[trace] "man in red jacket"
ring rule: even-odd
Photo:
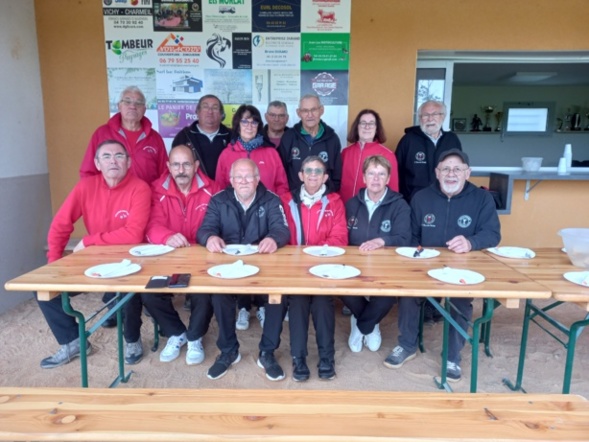
[[[128,153],[120,142],[113,140],[107,140],[98,145],[94,161],[95,165],[100,174],[80,179],[56,214],[51,224],[48,235],[48,259],[49,263],[61,258],[74,227],[75,222],[82,216],[88,234],[75,246],[74,253],[92,245],[136,244],[142,242],[149,215],[151,194],[148,184],[128,172],[131,162]],[[56,297],[49,301],[39,301],[39,305],[56,339],[61,346],[55,354],[41,361],[41,368],[54,368],[65,364],[79,356],[80,350],[78,328],[75,318],[65,313],[62,307],[60,297]],[[143,355],[140,333],[141,321],[141,306],[140,297],[134,296],[125,307],[125,361],[130,364],[138,363]],[[88,342],[88,353],[92,348]]]
[[[164,244],[174,247],[188,247],[195,243],[196,235],[206,212],[211,196],[219,190],[217,184],[206,176],[195,159],[192,149],[185,145],[179,145],[172,148],[167,166],[169,171],[164,174],[152,184],[152,209],[146,232],[147,241],[156,244]],[[143,293],[142,301],[161,328],[163,334],[169,338],[167,344],[160,354],[160,362],[171,362],[179,356],[182,346],[188,344],[186,359],[188,365],[200,364],[205,358],[202,338],[207,332],[213,313],[210,295],[206,294],[187,295],[190,299],[190,316],[188,328],[182,322],[172,303],[172,294]]]

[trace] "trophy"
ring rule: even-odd
[[[500,111],[495,114],[495,117],[497,125],[495,130],[496,132],[500,132],[502,129],[501,125],[503,116],[503,112],[501,111]]]
[[[485,123],[483,128],[484,129],[482,130],[487,132],[492,131],[490,124],[490,117],[496,107],[493,105],[488,105],[486,106],[482,106],[481,108],[485,114]]]

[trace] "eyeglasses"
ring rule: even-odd
[[[246,175],[244,176],[232,176],[231,179],[236,182],[244,182],[250,183],[254,181],[258,176],[259,175]]]
[[[315,114],[319,112],[319,110],[323,107],[313,107],[315,108],[307,109],[303,108],[298,110],[301,115]]]
[[[135,105],[133,106],[140,107],[145,106],[145,101],[141,100],[134,100],[127,98],[125,98],[119,101],[127,106]]]
[[[198,110],[209,111],[215,113],[220,111],[220,107],[217,105],[212,105],[212,106],[205,104],[204,104],[198,108],[200,109]]]
[[[194,164],[189,162],[177,163],[179,162],[175,162],[170,164],[171,167],[176,170],[180,169],[181,167],[184,169],[192,169],[194,166]]]
[[[115,161],[120,161],[128,159],[127,158],[127,154],[123,153],[117,153],[113,155],[105,153],[99,157],[99,160],[106,162],[110,161],[114,156]]]
[[[276,119],[282,119],[286,118],[286,114],[279,114],[271,113],[267,113],[267,115],[269,118]]]
[[[440,112],[436,112],[434,113],[424,113],[420,115],[420,117],[422,120],[426,120],[430,118],[438,118],[444,115],[445,114]]]
[[[376,121],[368,122],[364,121],[360,121],[358,124],[360,127],[365,128],[371,128],[376,127],[377,124]]]
[[[243,119],[239,121],[242,126],[258,127],[259,123],[258,121]]]
[[[324,174],[324,170],[321,168],[304,168],[303,170],[304,174],[309,175],[322,175]]]
[[[388,173],[384,172],[367,172],[366,174],[367,178],[372,179],[372,178],[385,179],[388,175]]]
[[[451,172],[452,172],[456,175],[460,175],[464,173],[469,168],[462,168],[457,166],[453,168],[447,167],[441,168],[438,168],[439,172],[443,175],[447,175]]]

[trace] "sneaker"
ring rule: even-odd
[[[188,294],[184,296],[186,297],[185,298],[183,306],[183,310],[186,311],[191,311],[191,298]]]
[[[285,376],[284,372],[275,358],[273,352],[269,352],[261,351],[259,357],[257,361],[257,365],[261,368],[265,369],[267,378],[272,381],[278,381],[283,380]]]
[[[133,365],[138,363],[143,357],[143,349],[141,339],[137,340],[139,341],[129,343],[128,341],[125,345],[125,363],[129,365]]]
[[[350,309],[346,306],[344,305],[342,308],[342,315],[347,316],[353,315]]]
[[[215,363],[210,367],[207,373],[207,378],[214,380],[218,379],[224,376],[227,372],[229,367],[236,364],[241,360],[241,356],[238,350],[235,354],[221,353],[216,359]]]
[[[306,357],[293,357],[293,380],[296,382],[303,382],[308,380],[310,376],[310,371],[306,363]]]
[[[374,352],[378,351],[381,345],[382,341],[381,332],[380,334],[379,324],[376,324],[373,330],[370,334],[364,336],[364,344],[370,351]]]
[[[204,349],[202,343],[202,337],[197,340],[193,341],[188,341],[186,359],[186,365],[195,365],[199,364],[203,362],[205,358],[205,354]]]
[[[244,308],[241,308],[238,313],[236,324],[236,329],[239,330],[247,330],[249,327],[249,321],[250,315],[249,311]]]
[[[450,382],[457,382],[461,380],[461,367],[457,364],[453,362],[449,361],[447,361],[446,369],[447,371],[446,376],[447,374],[447,380]]]
[[[399,368],[406,362],[415,358],[416,356],[416,352],[411,353],[406,350],[401,346],[397,345],[385,360],[384,364],[386,367],[395,369]]]
[[[160,354],[160,362],[170,362],[174,360],[179,357],[181,347],[187,343],[186,333],[180,334],[182,335],[170,336],[165,347]]]
[[[265,317],[265,308],[263,307],[258,307],[256,314],[256,317],[260,323],[262,329],[264,327]]]
[[[350,335],[348,340],[348,344],[351,351],[357,353],[362,350],[363,342],[363,335],[357,326],[357,320],[355,316],[351,315],[350,317],[351,321],[351,330]]]
[[[53,355],[42,360],[40,364],[41,368],[46,369],[55,368],[66,364],[70,362],[74,359],[80,356],[80,345],[79,338],[76,339],[67,344],[60,346],[59,350]],[[92,344],[87,340],[87,349],[86,354],[89,355],[92,351]]]
[[[321,380],[331,380],[335,378],[336,374],[335,369],[334,362],[329,359],[325,358],[321,358],[318,365],[318,375]]]

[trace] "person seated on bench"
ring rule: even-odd
[[[89,246],[97,245],[138,244],[143,240],[145,228],[149,218],[151,194],[149,185],[129,172],[131,160],[124,146],[117,140],[106,140],[99,144],[95,156],[94,163],[100,174],[80,179],[56,214],[51,224],[48,235],[48,262],[50,263],[61,258],[74,227],[74,223],[82,216],[87,233],[72,251],[75,253]],[[40,308],[57,341],[62,346],[55,354],[41,361],[41,368],[54,368],[65,364],[79,356],[80,348],[77,322],[75,318],[65,313],[61,303],[61,295],[49,301],[38,301]],[[142,305],[140,296],[133,296],[124,308],[125,361],[129,364],[136,364],[144,355],[140,335]],[[87,352],[91,352],[92,346],[88,341]]]
[[[364,188],[346,203],[347,226],[350,244],[358,246],[360,251],[367,252],[387,246],[409,246],[411,236],[410,217],[410,209],[401,194],[388,187],[394,169],[388,159],[380,155],[366,157],[362,165]],[[379,324],[395,304],[395,297],[375,296],[368,299],[363,296],[343,296],[342,301],[352,311],[351,320],[351,330],[348,342],[351,352],[360,352],[365,345],[372,352],[379,351],[382,341]]]
[[[268,190],[260,181],[259,169],[251,159],[238,159],[232,165],[230,171],[231,184],[225,189],[212,197],[202,224],[197,233],[197,242],[205,247],[211,252],[221,252],[229,244],[257,244],[259,253],[272,253],[289,242],[290,234],[283,207],[278,196]],[[235,327],[235,296],[228,294],[213,294],[212,302],[219,329],[217,345],[222,352],[207,372],[208,379],[218,379],[225,375],[230,366],[239,362],[241,358]],[[274,357],[274,352],[279,346],[283,319],[286,312],[286,303],[284,299],[280,304],[265,304],[265,319],[259,349],[258,366],[265,369],[267,378],[274,381],[284,379],[284,372]]]
[[[309,156],[303,160],[299,177],[303,183],[298,189],[281,196],[291,233],[290,244],[297,245],[313,245],[346,246],[348,241],[344,206],[339,194],[329,191],[325,184],[328,178],[325,164],[319,156]],[[335,376],[335,351],[334,344],[335,322],[334,300],[332,296],[316,296],[296,295],[288,297],[291,350],[293,361],[293,380],[298,382],[309,380],[310,372],[306,363],[309,322],[309,313],[313,318],[313,322],[316,332],[316,340],[319,354],[318,375],[321,380],[332,380]]]
[[[191,148],[182,144],[171,148],[168,164],[168,171],[152,184],[152,201],[150,218],[146,230],[147,241],[154,244],[164,244],[175,248],[188,247],[195,243],[196,233],[204,218],[210,199],[219,189],[218,185],[201,171]],[[172,303],[173,294],[153,293],[143,293],[141,296],[143,303],[168,339],[167,344],[160,354],[160,362],[171,362],[180,355],[181,347],[187,343],[186,364],[191,365],[199,364],[206,358],[201,338],[207,333],[213,313],[210,294],[188,294],[190,310],[190,316],[188,328],[182,322]]]
[[[437,180],[428,187],[417,192],[411,201],[412,215],[412,245],[427,247],[447,247],[451,252],[464,253],[496,246],[501,241],[500,224],[493,198],[489,192],[474,185],[467,181],[471,171],[467,154],[457,149],[451,149],[440,154],[439,161],[435,171]],[[424,299],[407,297],[399,299],[399,343],[383,363],[390,368],[398,368],[416,356],[419,327],[420,306]],[[466,341],[454,327],[450,327],[448,349],[447,375],[448,381],[455,382],[461,380],[460,353]],[[454,298],[451,302],[459,311],[452,310],[451,315],[465,331],[472,316],[472,298]]]

